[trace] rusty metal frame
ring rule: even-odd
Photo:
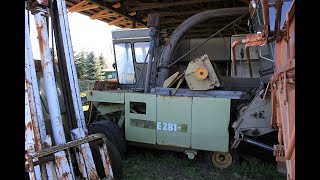
[[[55,6],[59,13],[54,15],[60,18],[59,24],[53,24],[59,28],[62,36],[63,52],[67,56],[64,60],[67,67],[66,70],[69,78],[68,82],[70,86],[74,111],[77,122],[77,127],[71,131],[74,141],[68,142],[66,140],[58,98],[55,76],[49,43],[48,24],[47,22],[50,15],[48,0],[33,0],[27,9],[31,11],[35,19],[40,50],[42,70],[50,115],[50,119],[54,141],[54,147],[51,141],[51,137],[47,133],[45,129],[36,76],[35,69],[30,40],[29,27],[26,19],[25,24],[26,28],[25,33],[26,37],[25,48],[25,90],[26,88],[25,97],[26,101],[25,106],[26,111],[25,122],[26,129],[25,134],[26,168],[31,179],[75,179],[74,169],[71,161],[70,148],[77,148],[80,150],[75,152],[81,174],[86,179],[99,179],[95,166],[92,154],[88,142],[91,137],[102,138],[104,143],[100,149],[103,162],[105,172],[108,177],[113,178],[112,170],[105,142],[108,140],[103,136],[95,135],[87,136],[87,131],[82,110],[80,95],[75,68],[73,60],[72,47],[66,9],[66,5],[64,0],[54,0]]]
[[[240,44],[246,44],[246,50],[251,46],[257,46],[276,41],[275,52],[276,50],[275,65],[275,71],[268,84],[265,92],[267,92],[269,87],[271,90],[271,102],[272,106],[271,119],[271,126],[278,130],[278,144],[274,146],[274,155],[279,163],[277,167],[281,167],[284,162],[286,163],[287,179],[290,180],[295,179],[295,116],[294,114],[295,108],[295,39],[294,35],[295,29],[295,1],[292,2],[289,10],[286,14],[286,19],[281,30],[280,29],[280,22],[283,0],[275,0],[276,15],[274,32],[269,32],[269,7],[268,0],[261,0],[263,12],[264,24],[264,29],[262,33],[256,34],[248,34],[245,39],[237,41],[232,44],[232,60],[234,72],[236,76],[235,47]],[[250,56],[248,59],[248,50],[247,53],[248,66],[250,62]],[[249,71],[251,75],[251,69],[249,66]]]
[[[295,31],[295,1],[293,1],[289,10],[286,14],[286,19],[282,28],[280,32],[280,36],[276,38],[276,48],[275,71],[270,81],[270,85],[272,97],[272,115],[271,124],[273,127],[278,129],[278,145],[275,145],[275,150],[274,154],[278,162],[286,162],[287,178],[288,180],[295,179],[295,117],[294,113],[295,109],[295,39],[294,35]],[[281,32],[285,32],[282,35]]]
[[[76,148],[81,149],[81,145],[91,142],[93,142],[98,145],[101,144],[100,148],[100,152],[102,152],[101,156],[107,178],[113,178],[113,175],[111,170],[110,172],[111,167],[110,160],[108,156],[108,151],[106,147],[106,144],[108,140],[105,135],[101,133],[96,133],[98,134],[92,134],[82,138],[56,146],[45,148],[41,150],[36,152],[28,151],[25,152],[26,160],[26,164],[25,169],[29,172],[34,173],[34,167],[45,162],[53,161],[55,157],[54,157],[56,153],[62,152],[64,151],[68,151],[72,148]]]
[[[37,151],[43,149],[45,145],[44,142],[51,140],[50,136],[47,136],[42,110],[42,106],[40,101],[40,97],[37,79],[36,76],[34,60],[32,50],[27,16],[25,16],[25,80],[26,92],[25,96],[26,100],[26,104],[25,111],[26,109],[25,124],[26,125],[25,134],[26,139],[25,146],[25,150]],[[48,178],[49,180],[58,178],[57,177],[54,167],[54,164],[51,162],[44,164],[40,165],[40,171],[29,175],[31,179],[39,178],[41,172],[41,178]],[[27,1],[25,7],[28,7]]]

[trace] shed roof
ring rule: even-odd
[[[160,28],[167,31],[169,34],[180,24],[189,17],[203,11],[215,9],[235,7],[248,7],[249,0],[66,0],[67,7],[69,12],[78,12],[84,15],[88,16],[92,19],[97,19],[107,23],[110,25],[114,25],[123,28],[143,28],[147,26],[147,18],[149,13],[158,13],[160,16]],[[238,17],[226,16],[208,20],[194,27],[188,32],[187,36],[192,37],[199,37],[208,36]],[[248,30],[247,21],[243,21],[229,28],[221,33],[222,36],[231,36],[236,30],[236,33],[244,33]]]

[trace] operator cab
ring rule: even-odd
[[[150,41],[149,32],[149,28],[143,28],[139,29],[124,29],[112,31],[112,35],[114,51],[115,61],[115,65],[120,89],[133,89],[137,91],[142,91],[144,87],[145,77],[148,60],[147,57]]]

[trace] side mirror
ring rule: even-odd
[[[112,66],[115,70],[116,68],[116,63],[113,63]]]

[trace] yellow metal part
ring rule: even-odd
[[[213,163],[215,167],[220,168],[222,169],[227,168],[232,164],[232,155],[228,152],[213,152],[212,155],[212,163]]]
[[[218,72],[217,68],[216,70],[213,63],[212,65],[209,58],[206,53],[203,55],[189,62],[187,69],[185,71],[185,79],[190,90],[207,90],[222,86],[219,79],[218,74],[215,73]]]
[[[203,79],[207,78],[208,74],[208,70],[204,67],[201,66],[199,67],[195,70],[195,74],[196,78],[200,80],[205,80]]]

